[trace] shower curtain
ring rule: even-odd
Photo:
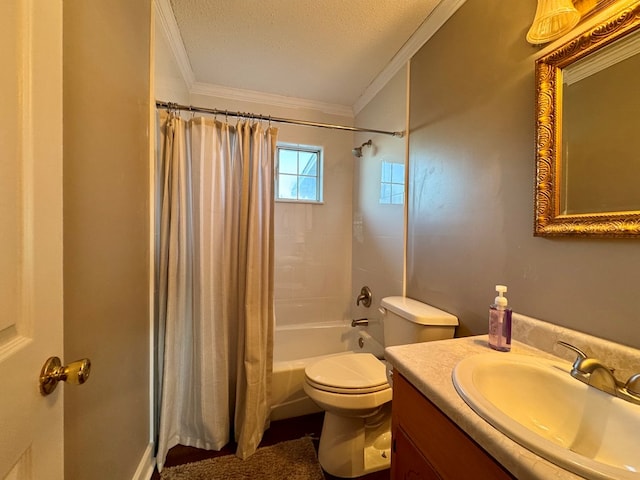
[[[158,469],[162,470],[168,449],[179,444],[218,451],[233,438],[237,443],[237,455],[244,459],[255,451],[269,422],[273,347],[273,166],[277,129],[241,120],[234,126],[213,119],[200,117],[185,121],[175,114],[160,111],[159,181],[157,195],[160,200],[157,281],[158,292],[157,367],[159,378],[159,433],[157,459]]]

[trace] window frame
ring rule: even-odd
[[[296,144],[281,142],[276,143],[276,150],[274,170],[274,198],[275,202],[303,204],[324,204],[324,152],[323,147],[319,146]],[[297,171],[295,177],[299,180],[301,177],[306,178],[315,178],[316,182],[316,200],[299,198],[299,189],[296,194],[298,198],[282,198],[279,196],[280,172],[280,150],[286,150],[299,152],[314,153],[317,155],[317,175],[304,175]],[[287,173],[282,175],[295,175]],[[296,169],[299,170],[299,162]]]

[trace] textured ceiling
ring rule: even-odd
[[[279,95],[351,107],[431,12],[440,0],[171,0],[171,4],[196,81],[207,84]]]

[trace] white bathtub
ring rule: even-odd
[[[295,417],[322,411],[303,391],[305,366],[327,355],[333,355],[350,351],[372,353],[379,358],[383,357],[384,350],[381,344],[371,337],[364,327],[352,327],[343,323],[328,323],[277,327],[274,333],[274,354],[272,384],[272,397],[271,420],[277,420]]]

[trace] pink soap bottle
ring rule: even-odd
[[[508,302],[504,295],[507,291],[507,287],[503,285],[496,285],[496,291],[499,293],[495,300],[494,304],[490,305],[489,316],[489,331],[488,335],[490,347],[496,350],[506,352],[510,351],[511,347],[511,322],[512,310],[507,306]]]

